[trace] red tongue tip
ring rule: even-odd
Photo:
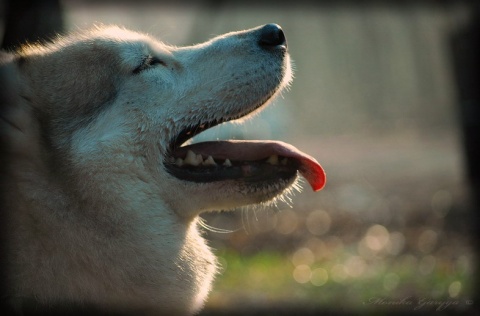
[[[280,155],[297,159],[300,161],[300,165],[299,169],[300,173],[308,182],[312,188],[314,192],[316,192],[324,188],[326,181],[326,174],[324,170],[320,164],[316,160],[316,159],[305,153],[299,150],[293,146],[289,144],[277,141],[275,142],[270,142],[270,146],[272,147],[274,152]]]
[[[308,159],[302,159],[302,165],[300,169],[301,175],[308,181],[314,192],[321,191],[319,190],[323,189],[326,183],[326,174],[323,168],[313,158],[312,160]]]

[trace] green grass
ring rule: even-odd
[[[346,251],[333,261],[312,262],[309,269],[321,268],[328,273],[328,279],[324,284],[317,286],[311,282],[299,283],[292,277],[295,268],[290,256],[279,252],[269,251],[248,255],[242,255],[229,249],[216,252],[224,269],[216,281],[206,307],[213,309],[233,306],[238,303],[264,307],[281,304],[307,306],[319,308],[335,308],[339,306],[344,310],[353,310],[369,312],[398,307],[412,309],[418,305],[418,300],[423,298],[434,302],[457,302],[458,306],[451,306],[447,308],[467,308],[466,303],[472,297],[472,276],[468,269],[460,269],[452,262],[438,258],[430,271],[419,272],[420,262],[410,255],[372,260],[361,263],[364,272],[351,275],[345,274],[344,278],[334,277],[332,273],[337,265],[348,261],[353,255]],[[398,302],[394,306],[379,303],[384,302]],[[438,305],[433,305],[425,307],[434,310]],[[349,265],[355,268],[351,261]]]

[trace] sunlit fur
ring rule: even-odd
[[[197,229],[201,212],[267,202],[290,187],[294,180],[257,188],[240,181],[197,183],[182,181],[172,176],[163,168],[169,141],[184,128],[201,122],[241,117],[252,112],[278,94],[291,81],[291,68],[288,54],[273,54],[258,47],[259,28],[227,34],[198,45],[186,47],[171,47],[146,35],[115,27],[97,27],[91,30],[59,38],[52,44],[26,46],[1,60],[2,94],[1,135],[6,141],[7,172],[3,176],[6,187],[2,192],[8,210],[5,227],[8,241],[6,249],[8,300],[21,308],[25,301],[35,300],[44,306],[62,303],[86,304],[108,310],[137,313],[141,311],[179,314],[196,312],[204,304],[216,271],[216,260]],[[162,63],[145,65],[150,57],[157,57]]]

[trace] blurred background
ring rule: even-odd
[[[308,314],[357,315],[430,314],[475,315],[479,307],[477,265],[480,171],[476,164],[480,159],[479,34],[480,8],[476,1],[284,1],[249,2],[220,0],[188,2],[146,1],[0,0],[0,32],[3,48],[10,49],[27,40],[33,41],[96,24],[116,24],[151,34],[170,44],[187,45],[201,42],[220,34],[273,22],[282,25],[295,66],[295,79],[290,89],[259,115],[244,124],[224,124],[198,136],[197,140],[228,139],[276,139],[288,142],[317,158],[328,173],[326,189],[314,194],[304,182],[304,189],[273,205],[205,215],[206,237],[220,260],[222,268],[202,315],[228,314],[257,315]]]

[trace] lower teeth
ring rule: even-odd
[[[180,167],[185,166],[216,166],[218,165],[210,154],[204,161],[201,154],[196,154],[189,149],[184,159],[180,158],[171,158],[170,162],[171,162]],[[265,162],[271,165],[286,165],[288,161],[288,158],[284,158],[280,160],[280,158],[276,155],[271,155]],[[232,167],[232,162],[228,158],[223,162],[222,166],[228,167]]]

